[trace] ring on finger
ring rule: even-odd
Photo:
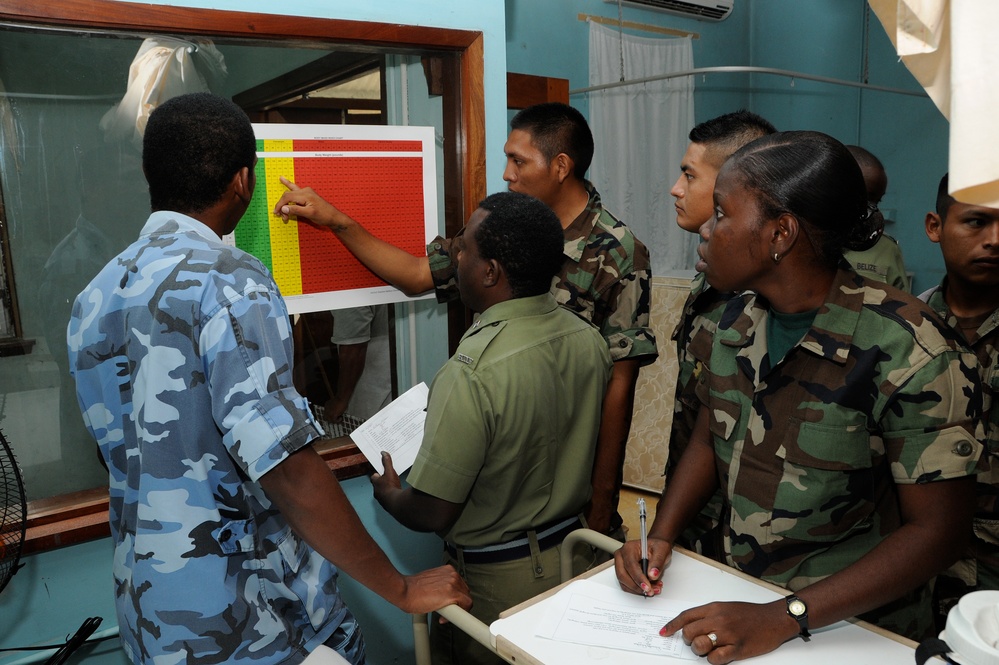
[[[715,632],[710,632],[706,636],[711,642],[713,648],[718,646],[718,637]]]

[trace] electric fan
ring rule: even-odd
[[[9,444],[0,430],[0,591],[1,593],[17,569],[25,533],[26,519],[26,502],[23,484],[18,465]]]
[[[22,478],[16,460],[9,444],[0,430],[0,593],[17,570],[25,534],[27,509]],[[63,663],[85,642],[101,623],[101,617],[94,617],[86,620],[74,636],[64,643],[42,646],[3,648],[0,652],[10,651],[54,649],[54,654],[46,661],[46,665],[54,665]]]

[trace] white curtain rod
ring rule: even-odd
[[[77,100],[92,101],[115,100],[121,100],[121,93],[114,94],[90,95],[54,94],[34,93],[0,92],[0,97],[13,98],[38,99],[59,100]]]
[[[787,70],[749,66],[718,66],[701,68],[603,84],[570,90],[569,95],[580,94],[686,76],[719,73],[751,73],[768,74],[788,77],[792,79],[801,79],[878,91],[887,92],[919,97],[928,97],[924,91],[914,91],[850,81],[808,74]]]

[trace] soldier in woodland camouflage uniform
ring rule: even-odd
[[[977,503],[970,546],[958,562],[938,576],[934,589],[938,626],[942,630],[948,612],[961,596],[970,591],[999,589],[999,405],[995,400],[999,387],[999,209],[956,202],[948,193],[948,179],[945,174],[939,185],[935,212],[927,213],[926,233],[933,242],[939,243],[947,272],[942,284],[921,295],[949,326],[959,333],[977,355],[983,390],[983,411],[985,418],[987,468],[979,472],[976,492]]]
[[[698,393],[702,403],[692,437],[650,529],[649,577],[641,573],[639,546],[629,542],[615,557],[622,588],[655,596],[670,575],[661,573],[678,533],[717,487],[724,491],[723,534],[727,563],[796,593],[768,604],[717,603],[684,611],[662,629],[665,636],[681,631],[697,655],[711,654],[711,662],[726,662],[769,652],[796,635],[858,614],[911,637],[923,637],[932,628],[926,581],[955,559],[970,527],[975,473],[981,453],[981,391],[973,356],[922,302],[896,289],[861,277],[840,262],[852,220],[861,220],[866,205],[860,168],[842,144],[818,132],[782,132],[759,139],[738,150],[722,168],[715,186],[716,218],[703,227],[698,266],[714,289],[749,292],[731,300],[720,318],[709,360],[699,368]]]
[[[715,180],[724,161],[739,148],[752,140],[776,131],[774,127],[762,117],[744,110],[720,116],[695,126],[689,133],[690,143],[681,162],[681,174],[671,188],[671,195],[676,198],[677,225],[691,233],[698,233],[701,226],[714,215],[713,193]],[[698,361],[707,359],[718,320],[731,294],[719,292],[708,285],[702,272],[694,278],[679,321],[672,335],[677,350],[678,372],[666,470],[666,483],[670,482],[691,434],[700,405],[695,392],[696,382],[695,369]],[[716,494],[689,525],[676,543],[717,560],[723,560],[718,526],[722,503],[721,494]]]
[[[655,340],[648,324],[650,297],[650,257],[647,249],[627,227],[602,206],[599,194],[588,181],[583,184],[588,195],[587,205],[564,231],[565,241],[563,270],[553,279],[552,292],[558,302],[592,322],[600,331],[607,343],[613,360],[641,357],[644,365],[656,358]],[[428,247],[428,258],[438,301],[445,302],[457,298],[456,273],[457,263],[456,258],[463,232],[453,239],[436,238]]]
[[[886,171],[880,160],[871,152],[860,146],[848,145],[847,148],[858,162],[864,178],[868,201],[868,219],[859,227],[867,238],[866,242],[857,241],[855,249],[844,250],[844,257],[855,271],[873,281],[880,281],[905,291],[911,291],[908,275],[905,268],[903,255],[896,239],[885,233],[886,221],[879,207],[888,186],[888,179]]]
[[[616,510],[639,366],[653,362],[657,356],[656,341],[649,325],[651,272],[648,249],[623,224],[602,207],[598,192],[584,178],[593,155],[593,139],[584,117],[575,109],[564,104],[548,103],[529,107],[515,115],[506,145],[507,165],[504,175],[510,190],[539,198],[557,214],[564,230],[566,259],[561,273],[553,280],[552,291],[557,301],[591,321],[604,336],[615,364],[602,409],[602,421],[593,478],[593,500],[585,515],[590,528],[621,537],[620,528],[622,521]],[[302,188],[284,179],[289,189],[277,203],[275,211],[286,219],[293,215],[330,228],[350,251],[370,270],[412,296],[435,288],[439,302],[457,299],[454,277],[461,234],[452,239],[436,238],[428,247],[429,262],[374,237],[358,223],[315,194],[311,188]]]
[[[153,210],[138,240],[109,262],[76,299],[67,332],[70,362],[84,419],[109,469],[110,523],[115,549],[113,572],[120,635],[125,652],[133,662],[298,663],[321,643],[335,649],[353,663],[364,663],[364,641],[337,588],[337,566],[406,611],[426,612],[455,601],[470,606],[465,586],[452,568],[443,567],[412,577],[401,576],[366,532],[330,471],[309,443],[323,434],[292,383],[292,347],[287,309],[272,276],[255,257],[222,243],[221,236],[233,231],[254,194],[255,138],[247,116],[231,102],[205,93],[171,98],[152,113],[145,131],[143,162]]]

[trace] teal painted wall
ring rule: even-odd
[[[588,87],[588,23],[578,18],[580,14],[605,17],[617,20],[618,6],[599,0],[506,0],[507,37],[507,64],[510,72],[568,78],[570,90]],[[699,34],[692,42],[695,66],[699,67],[744,64],[750,59],[747,3],[736,1],[736,10],[722,22],[706,22],[628,6],[623,7],[622,16],[624,20]],[[699,121],[748,105],[750,96],[742,80],[725,77],[696,80],[695,110]],[[589,110],[585,93],[571,96],[571,103],[585,113]],[[646,37],[666,36],[653,33],[626,29],[625,32]]]
[[[22,560],[23,565],[0,595],[0,647],[7,648],[61,643],[74,634],[87,617],[100,617],[104,620],[97,630],[116,633],[117,622],[113,604],[111,569],[112,546],[109,538],[27,557]],[[112,638],[95,646],[79,650],[74,657],[90,663],[117,665],[127,662],[116,638]],[[15,652],[0,655],[0,663],[43,662],[52,651],[40,652]]]
[[[786,78],[763,75],[753,75],[750,108],[771,120],[780,129],[812,129],[823,131],[848,144],[859,144],[876,154],[885,166],[890,182],[881,207],[893,221],[887,231],[900,242],[908,270],[914,273],[914,292],[918,294],[941,280],[944,266],[937,247],[924,236],[923,219],[934,203],[937,183],[947,167],[949,126],[929,98],[795,80],[793,87]],[[792,70],[853,81],[861,81],[866,71],[869,84],[918,92],[922,89],[898,58],[889,39],[876,16],[867,12],[864,0],[765,0],[742,4],[752,7],[749,22],[753,66]]]
[[[946,168],[948,124],[927,97],[913,97],[760,74],[718,73],[695,77],[695,119],[699,122],[739,108],[748,108],[769,118],[779,129],[814,129],[829,133],[844,142],[863,145],[884,161],[890,182],[883,206],[896,222],[888,230],[900,243],[917,293],[940,281],[943,266],[937,248],[924,237],[922,219],[933,204],[937,182]],[[697,21],[651,10],[624,6],[623,20],[699,33],[693,43],[695,67],[747,65],[796,71],[859,82],[865,69],[865,21],[868,25],[866,68],[870,84],[913,91],[922,90],[898,59],[879,21],[871,14],[868,20],[865,0],[736,0],[732,14],[722,22]],[[578,13],[618,18],[618,5],[600,0],[506,0],[508,70],[569,79],[570,90],[588,86],[587,24],[577,19]],[[651,175],[651,186],[670,186],[677,174]],[[587,114],[588,102],[585,93],[571,96],[571,103]],[[650,32],[625,31],[647,37],[657,36]]]
[[[904,253],[908,269],[915,272],[913,292],[917,294],[941,282],[945,270],[939,247],[928,240],[924,228],[925,214],[934,208],[938,183],[948,168],[949,136],[949,123],[928,98],[864,91],[862,98],[858,143],[868,148],[884,162],[890,180],[883,205],[895,221],[888,231],[899,241]],[[873,83],[920,91],[921,87],[898,60],[894,48],[879,23],[872,18],[870,48],[870,79]]]

